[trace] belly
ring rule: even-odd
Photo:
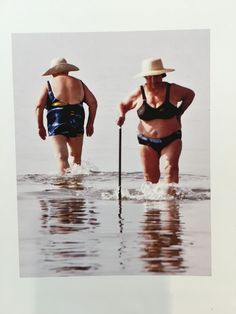
[[[147,137],[156,138],[162,138],[167,136],[171,134],[176,131],[181,129],[181,123],[177,120],[176,116],[172,118],[168,119],[156,119],[149,121],[144,121],[140,120],[140,122],[138,126],[138,133],[140,133]]]

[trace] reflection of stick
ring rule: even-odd
[[[123,225],[122,210],[122,202],[120,197],[119,202],[119,212],[118,216],[119,220],[120,233],[123,233]]]
[[[118,186],[119,184],[119,190],[118,194],[119,196],[119,200],[121,200],[121,152],[122,136],[122,130],[120,126],[119,131],[119,181]]]

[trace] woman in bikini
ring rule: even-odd
[[[178,183],[179,179],[179,170],[178,163],[182,148],[181,135],[181,123],[180,119],[182,115],[192,102],[195,94],[191,89],[175,84],[171,84],[162,80],[167,72],[171,72],[175,70],[164,68],[161,59],[145,59],[142,64],[142,72],[137,75],[137,77],[145,77],[146,83],[135,91],[125,100],[118,105],[119,115],[117,122],[118,126],[122,126],[125,120],[126,113],[130,110],[136,108],[138,116],[140,120],[138,127],[138,141],[140,145],[140,153],[144,174],[145,180],[152,183],[158,183],[160,176],[160,170],[159,163],[161,156],[165,157],[165,183]]]
[[[92,136],[94,129],[94,122],[96,114],[97,104],[96,98],[85,84],[80,80],[67,74],[71,71],[76,71],[80,68],[68,63],[64,58],[57,58],[52,60],[50,69],[46,71],[43,75],[52,75],[53,79],[51,83],[48,81],[44,87],[36,106],[36,111],[38,128],[38,132],[41,139],[45,140],[47,133],[44,126],[43,119],[43,113],[45,108],[47,111],[47,123],[48,135],[52,137],[59,165],[59,170],[61,175],[65,174],[66,170],[70,167],[68,160],[69,155],[68,148],[73,159],[74,164],[81,164],[81,159],[83,140],[85,112],[84,114],[83,102],[87,103],[89,110],[89,114],[86,126],[86,132],[87,136]]]

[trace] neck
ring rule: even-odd
[[[54,75],[53,76],[53,77],[62,76],[68,76],[68,72],[61,72],[63,73],[58,73]]]

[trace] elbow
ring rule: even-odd
[[[119,112],[123,115],[126,113],[125,106],[126,105],[122,102],[119,104],[118,104],[117,108]]]
[[[90,111],[95,112],[96,112],[98,104],[97,105],[97,100],[95,99],[93,100],[88,103],[87,104],[89,108]]]
[[[120,102],[117,106],[117,110],[120,111],[123,109],[123,104],[121,103]]]
[[[96,98],[92,103],[92,105],[91,106],[95,109],[93,110],[97,110],[97,108],[98,104]]]
[[[41,104],[37,104],[35,107],[35,110],[36,114],[40,112],[44,112],[43,111],[45,107],[45,106]]]
[[[190,90],[190,98],[193,100],[195,97],[195,92],[192,90]]]
[[[92,97],[89,103],[89,105],[95,108],[97,108],[98,102],[97,104],[97,99],[94,97]]]
[[[40,110],[41,106],[40,105],[36,105],[35,107],[35,111],[36,113]]]
[[[192,91],[192,96],[194,100],[195,94],[195,93],[196,92]]]
[[[185,97],[185,101],[189,102],[190,104],[192,102],[195,97],[195,92],[193,90],[189,90]]]

